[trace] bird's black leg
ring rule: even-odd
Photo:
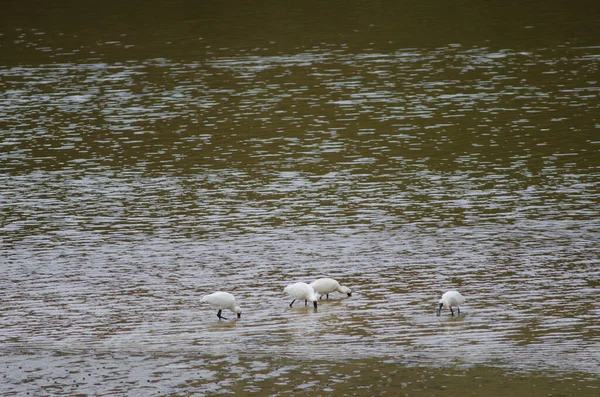
[[[307,305],[307,300],[305,300],[305,308]]]
[[[453,315],[454,317],[454,313],[451,306],[450,308],[452,317]]]
[[[460,308],[457,306],[458,315],[460,316]]]
[[[294,299],[290,304],[289,306],[292,307],[292,306],[296,299]]]
[[[329,298],[329,294],[327,294],[327,301]]]
[[[217,317],[220,319],[226,319],[224,320],[228,319],[226,318],[221,315],[222,311],[223,310],[219,310],[217,314]]]

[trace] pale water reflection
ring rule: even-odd
[[[597,300],[600,278],[599,155],[598,47],[565,42],[546,46],[492,48],[482,43],[410,47],[374,44],[360,50],[346,42],[318,42],[277,51],[202,48],[202,56],[187,56],[178,50],[128,56],[128,38],[94,43],[66,55],[51,46],[44,62],[4,62],[0,68],[2,227],[1,392],[6,395],[116,395],[293,394],[426,395],[461,392],[465,395],[497,395],[507,388],[532,394],[598,395],[600,368],[600,311]],[[354,290],[351,298],[335,293],[316,310],[300,305],[290,308],[282,289],[289,283],[323,276],[335,277]],[[200,297],[217,289],[233,292],[244,311],[241,319],[218,322],[213,309],[199,304]],[[20,30],[16,41],[2,45],[17,54],[45,53],[45,32]],[[447,289],[457,289],[467,298],[460,317],[435,316],[437,300]],[[65,48],[78,42],[68,34],[61,39]]]

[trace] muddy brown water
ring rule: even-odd
[[[530,5],[464,5],[448,11],[440,4],[403,7],[358,1],[284,7],[273,1],[255,9],[241,3],[188,5],[179,2],[107,3],[101,10],[89,2],[41,4],[30,0],[10,3],[0,18],[0,166],[1,170],[0,395],[179,396],[224,394],[253,395],[390,395],[429,396],[555,395],[600,396],[599,215],[599,59],[596,7],[567,7],[556,1],[535,12]],[[350,298],[334,293],[315,310],[282,295],[287,284],[323,276],[335,277],[354,291]],[[243,311],[241,319],[217,320],[215,310],[199,304],[200,296],[220,289],[234,293]],[[447,289],[457,289],[467,298],[459,316],[435,315],[437,300]]]

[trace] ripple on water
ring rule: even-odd
[[[247,391],[266,384],[312,391],[318,384],[298,374],[329,374],[328,387],[334,391],[375,360],[414,365],[476,368],[480,363],[516,370],[600,373],[596,293],[598,282],[597,159],[590,115],[594,110],[596,59],[580,49],[562,49],[575,56],[563,57],[549,50],[527,52],[451,47],[428,50],[405,50],[384,54],[355,54],[320,47],[293,55],[216,57],[205,63],[185,63],[166,59],[120,63],[57,63],[40,67],[0,67],[3,91],[0,112],[7,127],[2,131],[3,237],[3,265],[8,276],[0,281],[4,305],[0,319],[6,365],[24,369],[10,372],[11,392],[29,381],[52,393],[118,393],[122,381],[143,392],[167,394],[191,384],[208,393]],[[284,285],[321,276],[335,276],[355,291],[350,299],[337,294],[317,308],[289,307]],[[217,322],[214,310],[199,304],[200,296],[218,289],[233,291],[244,311],[241,321]],[[435,316],[436,302],[446,289],[459,289],[467,299],[459,317]],[[235,382],[223,377],[223,365],[238,376]],[[382,364],[371,366],[381,372],[393,370]]]

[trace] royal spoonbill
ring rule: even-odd
[[[292,307],[293,303],[297,300],[305,300],[305,306],[307,305],[307,301],[312,301],[315,309],[317,309],[317,297],[314,290],[310,285],[303,282],[299,282],[297,283],[288,285],[284,290],[284,292],[294,298],[289,306]]]
[[[309,284],[319,296],[320,299],[322,295],[326,295],[329,299],[329,293],[336,291],[346,294],[351,297],[351,292],[350,288],[340,285],[339,282],[331,278],[320,278]]]
[[[218,310],[217,317],[220,319],[227,319],[221,315],[223,309],[228,309],[233,312],[237,314],[237,318],[240,318],[242,311],[240,307],[236,305],[235,297],[231,294],[227,292],[218,291],[211,294],[207,295],[202,298],[200,302],[206,302]]]
[[[452,309],[453,306],[457,307],[458,315],[460,315],[460,310],[459,305],[463,304],[465,300],[463,296],[457,291],[452,290],[444,293],[439,301],[439,306],[437,312],[437,316],[441,316],[441,311],[444,306],[450,309],[452,316],[454,316],[454,313]]]

